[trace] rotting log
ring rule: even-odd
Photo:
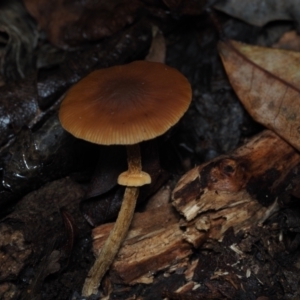
[[[173,203],[177,210],[184,216],[185,220],[182,224],[185,228],[184,237],[197,248],[208,238],[219,240],[227,229],[233,227],[235,232],[242,230],[246,231],[252,226],[263,222],[279,208],[280,196],[284,195],[286,189],[289,185],[293,169],[300,163],[300,156],[296,150],[271,131],[265,131],[253,138],[246,144],[229,155],[223,156],[193,169],[181,178],[173,192]]]
[[[230,154],[222,156],[199,166],[191,170],[180,179],[172,194],[173,204],[177,210],[183,216],[180,220],[179,214],[173,210],[170,203],[135,214],[131,229],[114,263],[108,276],[109,282],[121,284],[151,283],[157,271],[171,272],[179,268],[187,268],[186,275],[186,283],[191,280],[196,262],[191,256],[193,249],[198,248],[205,242],[213,240],[220,241],[230,228],[236,233],[241,231],[247,232],[262,223],[279,209],[281,199],[292,191],[291,183],[293,178],[297,175],[300,156],[296,150],[271,131],[266,130],[253,138],[247,143]],[[93,229],[94,247],[94,254],[98,254],[113,224],[105,224]]]

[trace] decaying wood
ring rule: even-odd
[[[262,223],[279,208],[277,196],[281,194],[288,185],[287,179],[289,174],[300,161],[300,157],[297,151],[270,131],[265,131],[230,155],[218,158],[208,163],[195,168],[182,177],[178,183],[173,193],[174,204],[176,208],[189,222],[185,223],[186,229],[185,233],[186,239],[197,247],[207,238],[220,239],[225,231],[231,227],[236,231],[248,229],[255,224]]]
[[[110,273],[115,282],[131,284],[139,282],[146,283],[151,283],[153,279],[153,275],[159,270],[164,269],[178,263],[192,253],[190,244],[182,240],[182,232],[179,225],[179,218],[169,202],[158,207],[149,209],[142,213],[135,213],[132,225],[126,240],[118,254],[117,258],[114,263]],[[93,232],[95,254],[98,255],[108,235],[114,224],[110,223],[95,228]]]
[[[242,231],[248,232],[254,227],[263,222],[272,214],[278,210],[281,198],[288,193],[287,188],[296,172],[300,159],[299,154],[288,144],[270,131],[265,131],[252,139],[246,144],[229,155],[219,157],[193,169],[181,178],[173,192],[173,204],[183,216],[182,220],[169,203],[135,214],[130,232],[114,263],[110,272],[109,277],[112,283],[134,284],[139,282],[151,283],[154,275],[160,270],[175,270],[182,267],[186,268],[186,281],[192,280],[195,264],[191,257],[194,248],[198,248],[205,242],[209,240],[221,240],[230,227],[236,232]],[[93,232],[94,244],[94,254],[98,254],[111,229],[114,224],[106,224],[95,228]]]

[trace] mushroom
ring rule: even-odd
[[[82,292],[83,296],[89,296],[96,293],[102,278],[112,262],[127,234],[133,215],[140,186],[151,183],[150,175],[142,171],[139,143],[156,137],[163,134],[181,118],[187,109],[191,101],[191,87],[188,81],[178,70],[161,63],[142,61],[136,61],[126,65],[114,66],[109,68],[97,70],[91,73],[76,84],[68,91],[60,107],[59,116],[62,125],[65,129],[76,137],[94,143],[104,145],[126,145],[128,157],[128,170],[119,175],[118,183],[126,187],[123,202],[116,223],[88,275],[84,284]]]

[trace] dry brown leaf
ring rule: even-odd
[[[300,117],[299,113],[300,105],[300,74],[299,70],[300,60],[300,52],[296,52],[285,50],[268,48],[248,45],[231,40],[219,43],[219,51],[225,68],[232,86],[241,101],[252,117],[258,122],[270,129],[274,131],[300,151]]]

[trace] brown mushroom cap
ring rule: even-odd
[[[142,61],[137,61],[126,65],[122,65],[94,71],[76,84],[68,91],[59,111],[59,117],[63,127],[72,134],[77,137],[94,143],[106,145],[116,144],[127,145],[134,144],[157,137],[165,132],[179,120],[188,108],[192,97],[191,87],[187,79],[177,70],[161,63]]]

